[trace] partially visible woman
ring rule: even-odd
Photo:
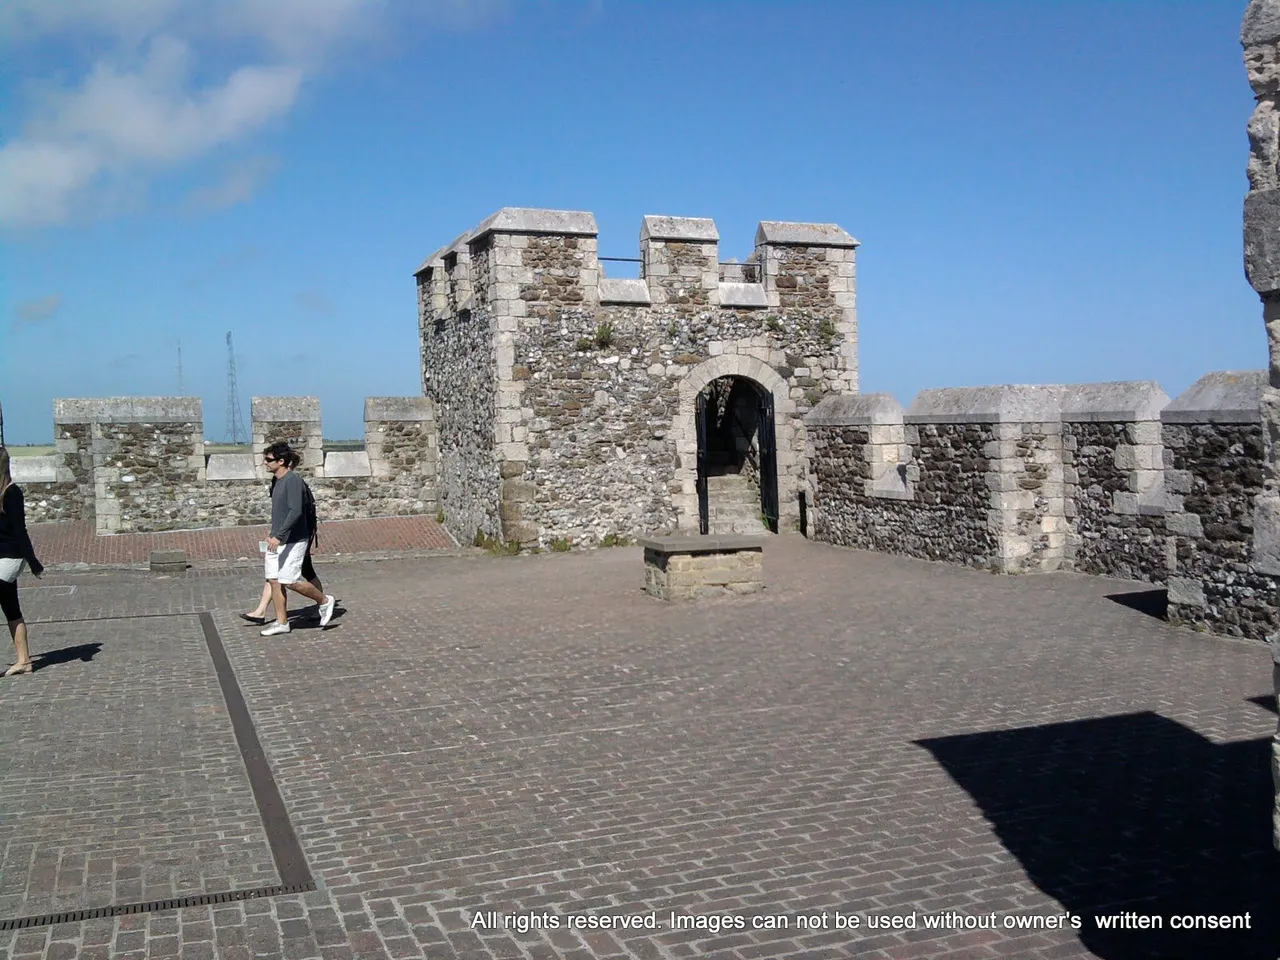
[[[267,621],[267,610],[269,606],[274,607],[271,585],[268,580],[264,585],[259,604],[250,613],[239,613],[240,618],[254,625],[265,625]],[[302,565],[302,577],[323,594],[323,585],[313,565],[312,554],[314,538],[308,542]],[[277,481],[273,475],[268,492],[273,495]],[[296,467],[300,460],[295,454],[290,463],[289,467]],[[285,602],[287,606],[287,592]]]
[[[16,662],[4,673],[5,677],[32,673],[33,667],[29,650],[27,629],[20,607],[17,584],[19,574],[25,564],[36,577],[42,576],[43,567],[36,555],[26,527],[24,498],[21,488],[12,481],[9,451],[0,445],[0,606],[15,646]]]

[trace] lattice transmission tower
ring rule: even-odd
[[[227,397],[226,420],[226,441],[235,444],[247,443],[248,435],[240,411],[232,334],[229,330],[226,335],[227,355]]]

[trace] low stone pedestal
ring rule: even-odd
[[[182,573],[187,569],[188,563],[185,551],[181,550],[152,550],[149,555],[149,561],[150,571],[154,573]]]
[[[742,595],[763,591],[763,538],[751,536],[729,535],[725,536],[676,536],[642,539],[639,544],[644,548],[646,592],[665,600],[686,600],[709,596]]]

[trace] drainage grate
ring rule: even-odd
[[[61,912],[57,913],[0,920],[0,931],[8,931],[113,917],[132,914],[149,913],[200,906],[220,904],[292,894],[312,892],[317,889],[315,883],[303,883],[263,887],[214,893],[191,895],[168,899]]]

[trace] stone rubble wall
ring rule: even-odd
[[[270,521],[269,476],[260,460],[265,447],[283,439],[302,455],[299,470],[313,488],[322,520],[434,513],[437,460],[434,408],[426,398],[369,398],[366,402],[365,452],[324,454],[318,401],[313,398],[252,398],[252,453],[205,455],[201,401],[195,398],[56,399],[54,409],[57,454],[15,462],[15,480],[25,488],[29,523],[94,519],[97,534],[159,531],[260,524]]]
[[[1070,570],[1168,585],[1170,620],[1219,634],[1261,640],[1276,628],[1280,613],[1252,545],[1253,518],[1263,489],[1262,372],[1207,374],[1172,403],[1154,382],[925,390],[905,412],[888,394],[830,397],[806,417],[816,495],[813,505],[814,537],[831,543],[969,565],[1006,573]]]
[[[1089,574],[1164,584],[1167,577],[1168,557],[1164,512],[1159,504],[1143,505],[1124,499],[1131,491],[1131,449],[1155,446],[1158,451],[1161,444],[1141,443],[1153,435],[1157,441],[1161,438],[1160,422],[1112,422],[1063,422],[1064,460],[1068,481],[1067,497],[1071,512],[1074,569]]]
[[[1262,418],[1262,402],[1266,380],[1263,371],[1209,374],[1163,410],[1164,470],[1166,521],[1176,559],[1169,580],[1169,620],[1232,636],[1263,640],[1276,628],[1276,600],[1269,578],[1257,564],[1253,539],[1255,511],[1263,489],[1265,455]]]
[[[827,395],[857,391],[854,253],[857,241],[833,225],[761,223],[752,262],[773,266],[750,274],[760,282],[742,283],[743,269],[720,269],[716,228],[711,220],[646,216],[641,231],[642,278],[610,281],[601,268],[595,219],[588,213],[507,208],[426,260],[417,273],[424,389],[440,410],[442,498],[448,528],[460,541],[493,534],[526,547],[545,547],[557,540],[587,546],[609,538],[697,530],[695,400],[697,393],[719,376],[748,376],[773,394],[778,452],[780,515],[784,526],[798,523],[798,497],[808,486],[803,415]],[[458,351],[451,349],[467,319],[460,291],[464,269],[474,303],[487,303],[493,362],[482,374],[494,379],[494,412],[467,403],[476,386],[456,372]],[[475,337],[473,371],[483,368],[483,330]],[[448,508],[454,497],[476,505],[463,513]],[[452,453],[459,433],[470,439]]]

